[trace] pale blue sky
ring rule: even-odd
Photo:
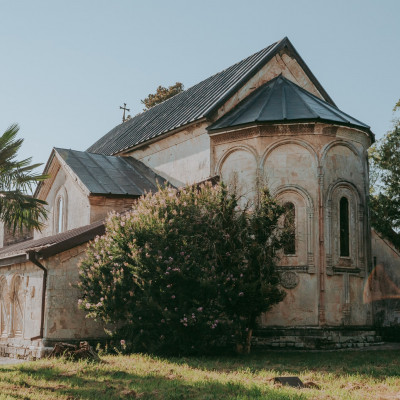
[[[390,128],[394,103],[400,98],[400,0],[294,0],[290,1],[182,0],[157,1],[111,0],[0,0],[0,131],[4,131],[13,121],[21,125],[20,135],[26,139],[21,157],[33,156],[35,162],[46,162],[53,146],[83,150],[122,121],[119,106],[126,101],[133,115],[143,109],[139,101],[161,84],[167,86],[181,80],[187,88],[198,82],[282,38],[287,35],[302,57],[340,109],[368,124],[379,139]]]

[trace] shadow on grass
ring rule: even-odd
[[[381,350],[383,351],[365,351],[359,352],[355,351],[325,352],[313,352],[265,351],[247,356],[228,357],[178,358],[169,358],[164,360],[177,365],[187,365],[192,368],[203,370],[226,372],[231,372],[247,370],[254,373],[263,370],[273,370],[278,373],[286,375],[298,375],[306,371],[321,372],[336,374],[354,374],[365,378],[384,379],[388,377],[398,377],[400,373],[400,351]]]
[[[29,388],[36,391],[38,395],[42,394],[47,395],[54,393],[58,396],[64,395],[74,399],[103,400],[137,398],[149,400],[154,399],[183,399],[204,399],[255,400],[259,399],[296,400],[305,399],[304,395],[289,393],[286,389],[272,388],[267,385],[262,386],[246,385],[234,382],[229,382],[224,383],[209,379],[193,382],[185,380],[178,376],[170,377],[153,372],[143,375],[122,371],[105,371],[93,368],[85,368],[76,375],[67,375],[60,368],[33,366],[26,365],[18,368],[21,374],[18,382],[14,382],[14,386],[30,380]]]

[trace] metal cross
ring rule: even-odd
[[[125,122],[126,120],[125,115],[125,111],[130,111],[130,109],[126,108],[126,103],[124,103],[124,107],[120,106],[120,110],[121,109],[125,110],[123,112],[123,116],[122,121]]]

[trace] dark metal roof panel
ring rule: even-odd
[[[87,242],[97,236],[104,234],[105,228],[103,219],[91,224],[54,235],[34,240],[30,240],[6,247],[0,250],[0,260],[22,254],[25,254],[29,251],[35,251],[44,256],[49,256],[66,250]]]
[[[111,155],[158,136],[162,134],[202,118],[236,88],[242,82],[258,68],[273,52],[279,42],[277,42],[201,82],[123,123],[113,129],[88,148],[89,152]]]
[[[307,121],[318,120],[356,127],[368,132],[373,136],[369,126],[343,112],[334,106],[324,101],[287,79],[280,75],[276,78],[264,84],[241,102],[233,109],[214,123],[208,127],[210,131],[258,122],[303,121]]]
[[[161,184],[165,183],[165,179],[158,175],[138,160],[134,160],[130,157],[125,157],[109,156],[72,150],[55,148],[55,150],[62,158],[91,193],[96,194],[102,194],[140,196],[149,191],[157,191],[157,183]]]

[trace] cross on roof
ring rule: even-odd
[[[123,114],[122,121],[124,122],[126,121],[125,112],[126,111],[130,111],[130,109],[126,108],[126,104],[125,102],[123,108],[121,105],[120,108],[121,109],[123,110]]]

